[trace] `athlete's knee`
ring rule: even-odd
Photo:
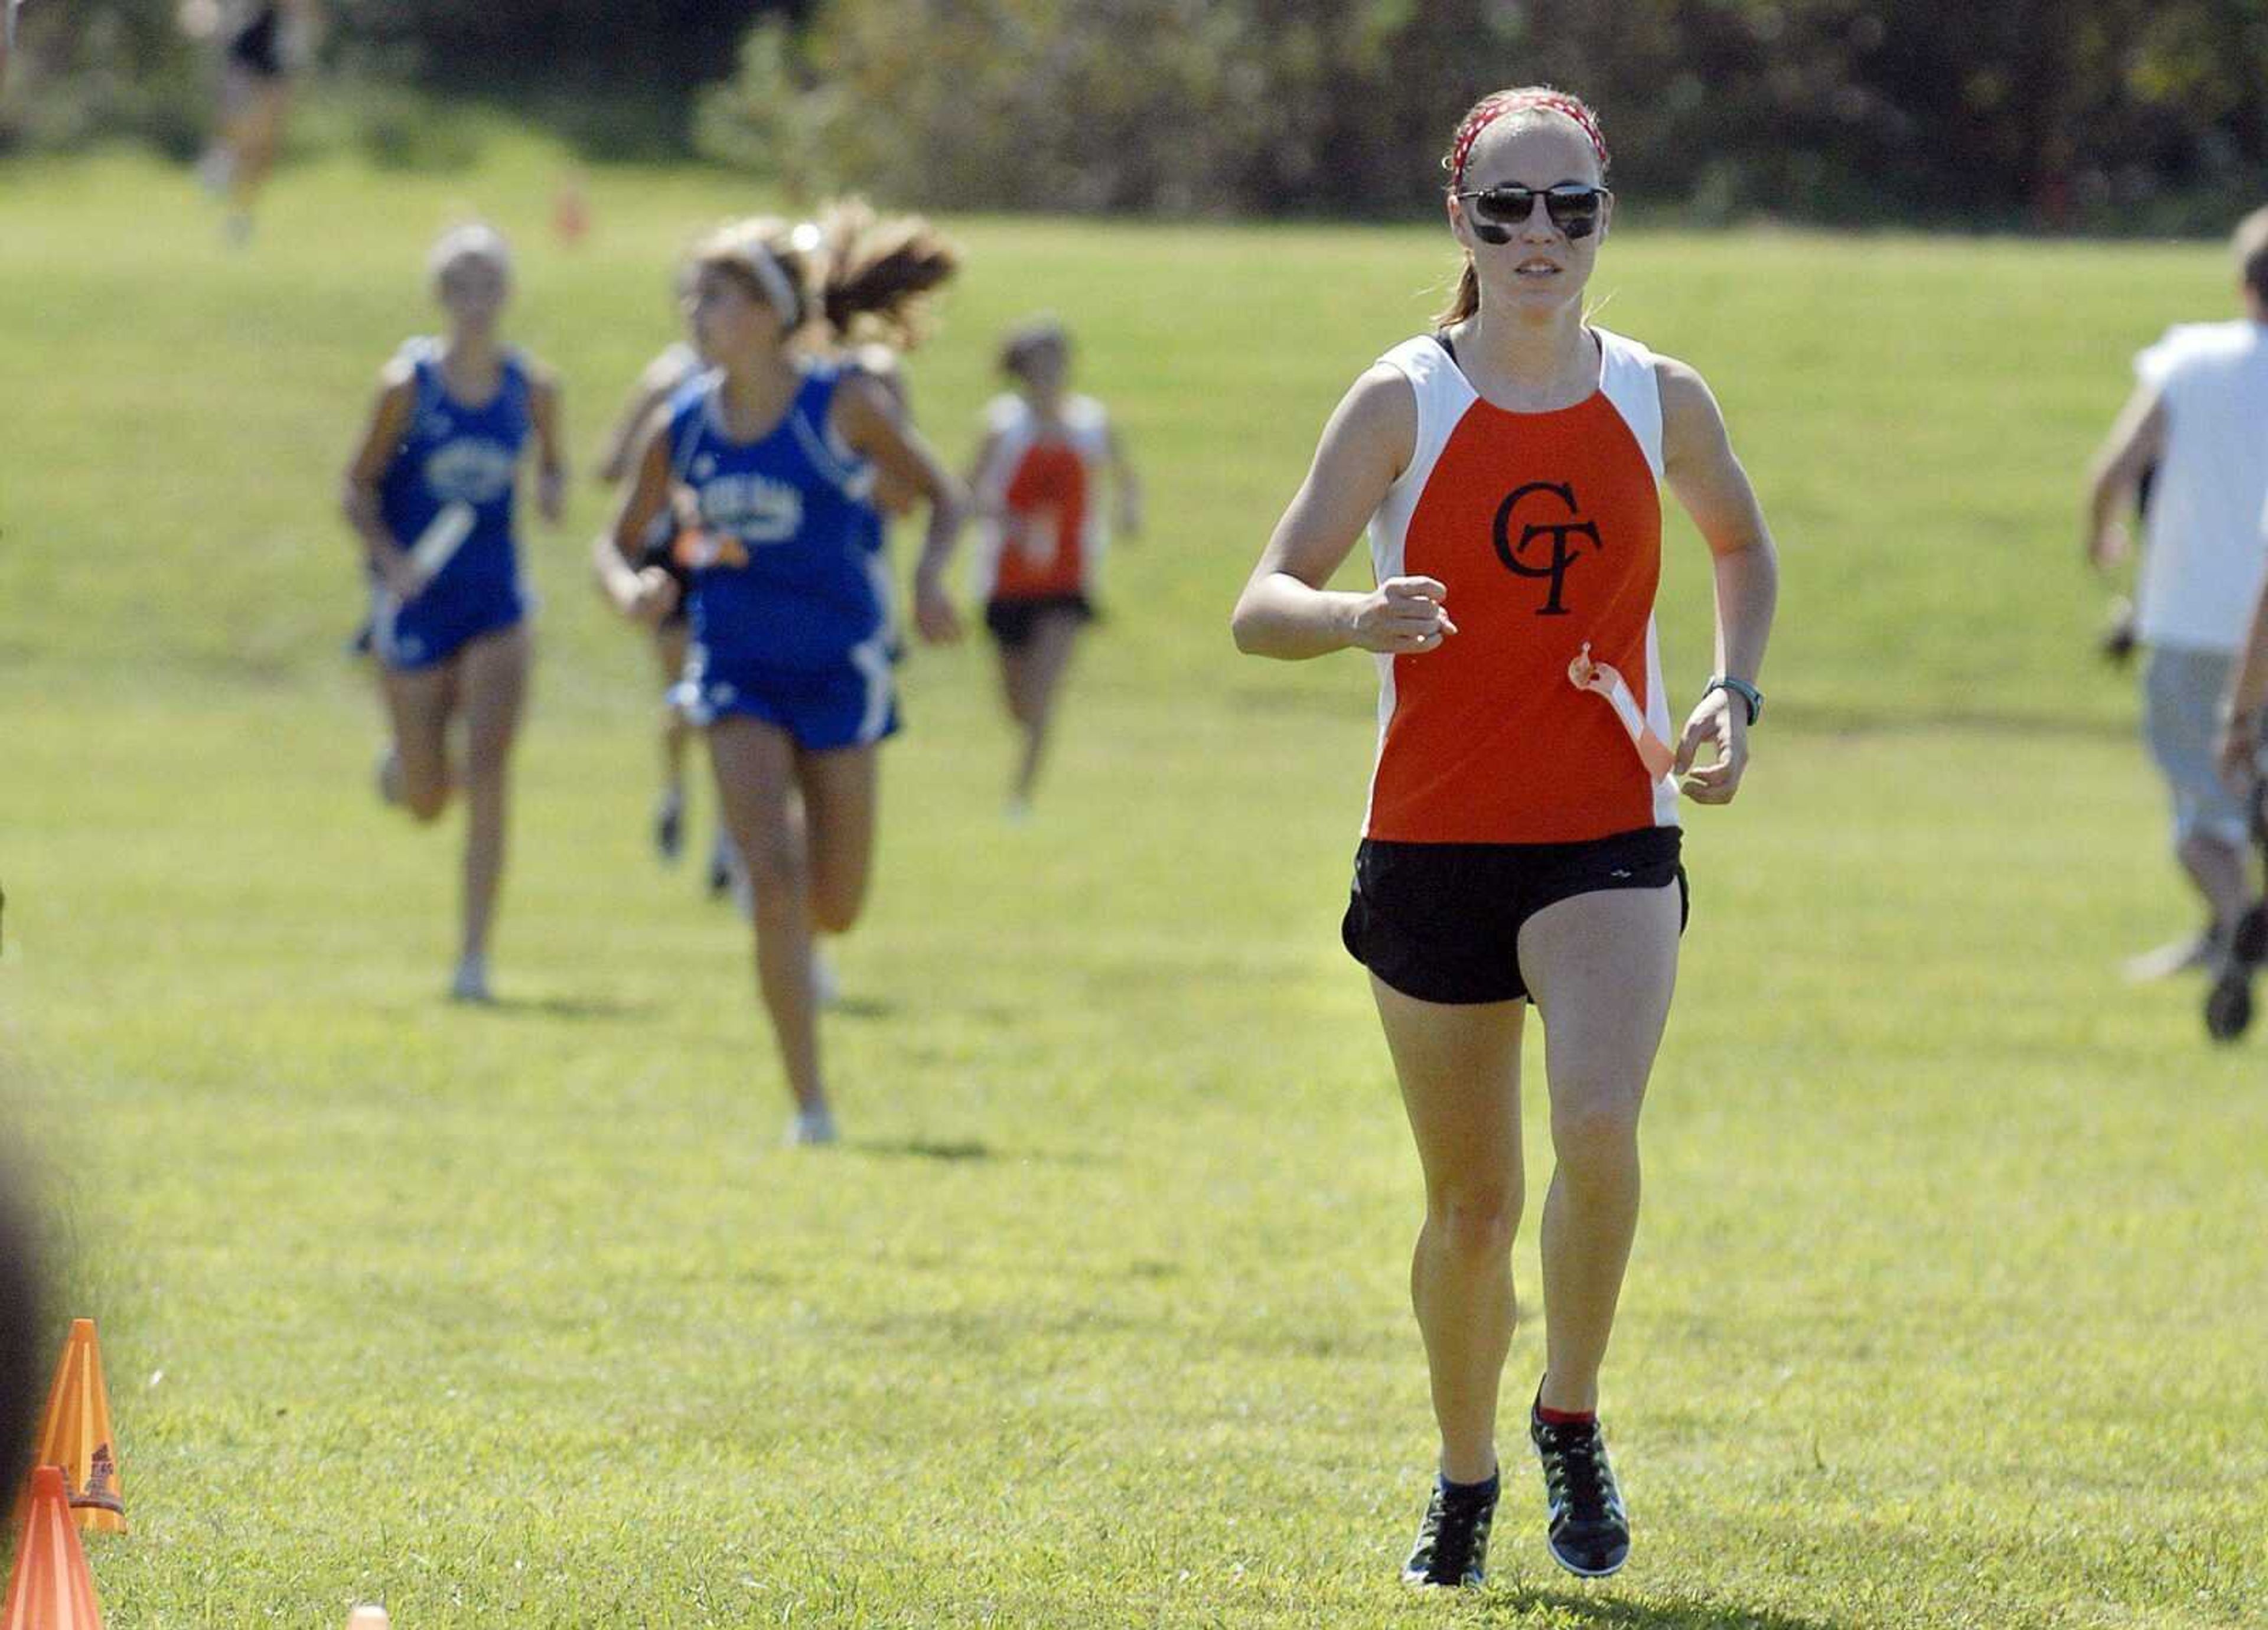
[[[1561,1168],[1577,1170],[1617,1169],[1636,1160],[1640,1095],[1617,1084],[1578,1082],[1556,1084],[1550,1125],[1554,1146]]]
[[[818,931],[832,934],[846,933],[856,926],[863,912],[865,891],[863,881],[856,884],[817,885],[812,889],[810,904],[813,925]]]
[[[1518,1179],[1506,1176],[1443,1185],[1429,1195],[1428,1225],[1440,1249],[1462,1258],[1495,1260],[1508,1258],[1521,1218],[1523,1197]]]
[[[468,741],[462,766],[462,776],[468,790],[488,790],[502,786],[506,778],[513,740],[511,732],[482,732],[475,734]]]
[[[450,789],[446,778],[429,782],[410,781],[404,785],[401,807],[413,821],[422,825],[436,822],[446,811],[449,801]]]
[[[794,833],[784,827],[760,834],[740,834],[736,840],[759,900],[791,901],[807,888],[809,869],[805,850]]]

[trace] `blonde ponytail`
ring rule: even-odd
[[[1476,270],[1469,251],[1465,256],[1457,285],[1447,306],[1433,318],[1436,329],[1445,329],[1469,320],[1478,312],[1480,305],[1480,287]]]

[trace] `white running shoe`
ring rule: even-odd
[[[468,957],[460,963],[451,985],[450,999],[455,1002],[483,1005],[491,1004],[494,1000],[489,984],[487,966],[483,958]]]
[[[812,1147],[831,1145],[838,1140],[838,1133],[829,1109],[822,1105],[799,1110],[790,1124],[785,1140],[789,1147]]]
[[[822,1009],[835,1007],[842,999],[841,981],[836,968],[814,940],[810,963],[813,999],[815,1006]]]
[[[216,198],[225,198],[234,181],[235,163],[233,155],[225,145],[216,144],[205,151],[196,167],[197,179],[205,190]]]
[[[2217,936],[2209,931],[2191,938],[2179,940],[2127,959],[2122,972],[2128,984],[2154,983],[2191,972],[2212,970],[2220,958]]]
[[[373,771],[377,794],[382,803],[399,808],[404,801],[401,765],[397,751],[390,746],[382,749]]]

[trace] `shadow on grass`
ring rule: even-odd
[[[1674,1596],[1638,1600],[1572,1589],[1511,1585],[1491,1590],[1472,1624],[1515,1626],[1531,1622],[1537,1613],[1553,1614],[1551,1623],[1565,1623],[1597,1630],[1838,1630],[1826,1622],[1787,1615],[1773,1611]]]
[[[899,1004],[887,999],[870,997],[842,997],[828,1004],[822,1011],[829,1017],[865,1020],[881,1019],[894,1016],[899,1010]]]
[[[858,1154],[890,1157],[922,1159],[943,1162],[972,1162],[1002,1159],[1004,1154],[982,1140],[940,1140],[910,1139],[900,1140],[846,1140],[845,1148]]]
[[[499,997],[484,1003],[449,1003],[453,1010],[508,1018],[538,1018],[578,1021],[618,1020],[652,1017],[661,1010],[654,1003],[624,1000],[618,998],[562,995],[545,997]]]
[[[1053,1165],[1095,1165],[1104,1163],[1101,1157],[1085,1154],[1020,1148],[1001,1148],[978,1139],[954,1140],[913,1138],[902,1140],[847,1139],[841,1147],[849,1153],[885,1158],[916,1159],[947,1163],[1003,1162]]]

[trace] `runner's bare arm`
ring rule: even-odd
[[[1110,464],[1117,528],[1122,535],[1130,539],[1140,536],[1144,518],[1143,487],[1120,431],[1114,422],[1108,429],[1108,449]]]
[[[642,372],[626,408],[613,428],[595,468],[599,479],[606,485],[615,485],[630,475],[652,415],[691,376],[671,351],[655,357]]]
[[[645,540],[653,524],[672,501],[673,470],[666,404],[652,409],[637,458],[635,480],[624,493],[612,529],[594,541],[593,564],[600,587],[617,610],[634,620],[657,624],[676,606],[677,584],[659,567],[638,567]]]
[[[2090,465],[2084,548],[2088,560],[2099,570],[2117,564],[2132,551],[2124,518],[2133,507],[2142,475],[2162,453],[2167,419],[2162,396],[2155,385],[2139,386],[2126,403]]]
[[[2268,712],[2268,592],[2256,600],[2245,639],[2218,714],[2215,741],[2216,758],[2223,778],[2237,789],[2248,791],[2255,776],[2264,712]]]
[[[1278,524],[1234,608],[1231,630],[1241,652],[1285,660],[1305,660],[1354,646],[1380,653],[1416,653],[1432,650],[1456,631],[1443,605],[1447,588],[1433,579],[1397,576],[1367,593],[1329,590],[1326,586],[1415,453],[1418,423],[1415,394],[1399,372],[1381,364],[1362,375],[1338,404],[1322,433],[1309,472]]]
[[[990,466],[999,446],[1001,438],[999,431],[988,429],[969,462],[965,484],[969,492],[973,513],[985,513],[990,512],[986,492]]]
[[[903,421],[886,387],[872,379],[853,374],[836,391],[830,414],[838,432],[854,450],[871,459],[879,472],[895,484],[924,496],[930,506],[928,526],[916,572],[916,624],[924,638],[934,643],[948,643],[961,638],[960,618],[944,586],[945,572],[970,507],[966,492],[916,430]]]
[[[1663,460],[1666,483],[1701,533],[1712,555],[1717,617],[1716,673],[1754,683],[1759,675],[1776,608],[1778,574],[1776,550],[1747,474],[1732,448],[1721,410],[1697,372],[1666,358],[1657,364],[1663,417]],[[1690,716],[1678,746],[1675,770],[1686,776],[1685,791],[1698,802],[1727,803],[1736,792],[1748,760],[1746,705],[1720,690],[1706,696]],[[1694,769],[1698,749],[1713,744],[1714,761]]]
[[[563,517],[567,472],[561,407],[561,389],[556,375],[547,370],[536,370],[531,385],[530,410],[538,442],[538,469],[537,497],[539,511],[548,523],[556,527]]]
[[[366,430],[342,483],[342,510],[361,543],[370,565],[396,595],[414,594],[417,583],[416,572],[403,544],[391,535],[383,518],[379,487],[406,433],[415,401],[414,370],[409,363],[396,358],[382,371],[379,393]]]

